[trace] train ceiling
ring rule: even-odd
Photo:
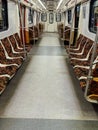
[[[38,7],[40,7],[40,9],[43,8],[45,10],[50,11],[54,11],[61,10],[61,8],[63,8],[65,6],[66,2],[70,1],[68,0],[33,0],[31,1],[35,2]]]
[[[58,6],[59,0],[40,0],[42,1],[44,5],[46,5],[47,10],[56,10],[57,6]]]
[[[85,1],[88,1],[86,0],[10,0],[13,1],[20,1],[20,3],[22,3],[26,5],[27,6],[29,6],[35,9],[35,10],[44,11],[46,12],[47,11],[64,12],[68,7],[70,7],[74,6],[75,2],[77,3]],[[69,6],[66,6],[67,5]]]

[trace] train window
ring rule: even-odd
[[[34,12],[30,7],[29,12],[28,18],[29,24],[31,24],[33,23],[33,16]]]
[[[86,6],[83,6],[83,17],[85,20],[86,16]]]
[[[0,0],[0,31],[7,30],[8,28],[8,19],[7,6],[7,0]]]
[[[61,22],[61,13],[56,13],[56,22]]]
[[[80,4],[76,6],[77,17],[79,17],[80,13]]]
[[[68,10],[68,23],[71,24],[71,23],[72,11],[70,10]]]
[[[90,14],[89,27],[90,31],[96,33],[98,25],[98,0],[91,0],[90,7]]]
[[[41,16],[41,20],[42,22],[46,22],[47,20],[47,13],[42,13]]]
[[[53,13],[49,13],[49,23],[52,24],[53,24],[54,20],[54,14]]]

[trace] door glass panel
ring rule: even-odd
[[[51,13],[49,15],[49,23],[52,24],[53,24],[54,20],[54,15],[55,14]]]

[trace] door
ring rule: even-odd
[[[48,13],[48,27],[47,31],[50,32],[54,32],[54,14],[55,13],[52,12]]]
[[[56,15],[54,12],[50,12],[48,13],[47,14],[47,32],[57,32],[57,28]]]

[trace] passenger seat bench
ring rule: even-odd
[[[13,36],[15,39],[16,44],[17,42],[17,48],[21,50],[23,50],[23,53],[25,51],[25,53],[30,51],[30,50],[32,47],[33,46],[29,44],[29,46],[25,45],[27,44],[23,45],[23,44],[21,39],[18,34],[19,33],[15,33]],[[25,47],[25,48],[24,50],[24,45]]]
[[[66,26],[64,27],[63,23],[59,23],[61,24],[58,24],[58,30],[59,38],[64,41],[68,41],[69,43],[70,37],[70,27]]]
[[[63,34],[64,32],[63,37],[63,39],[64,41],[68,41],[69,43],[70,39],[70,27],[66,26],[65,27]]]
[[[70,63],[72,65],[75,75],[79,81],[80,82],[80,86],[84,92],[85,90],[87,81],[87,77],[89,72],[91,59],[92,54],[94,45],[96,43],[90,39],[86,37],[81,34],[80,33],[78,40],[77,38],[76,46],[74,47],[70,46],[72,47],[66,49],[69,55]],[[91,79],[88,93],[88,97],[93,99],[97,99],[98,101],[98,63],[94,64],[96,62],[98,62],[98,46],[97,44],[96,55],[93,62],[92,73],[92,79]]]
[[[33,40],[38,40],[39,37],[38,28],[37,26],[31,26],[33,27],[29,27],[29,35],[30,41]]]
[[[41,36],[43,32],[44,28],[44,24],[43,23],[39,23],[38,25],[39,31],[39,36]]]
[[[21,42],[21,38],[20,40],[18,33],[16,33],[8,37],[6,37],[2,39],[0,39],[0,94],[4,91],[8,83],[16,73],[19,68],[22,64],[24,60],[24,51],[23,46]]]
[[[57,27],[58,29],[59,38],[62,39],[63,38],[63,34],[64,30],[63,27],[64,27],[63,23],[59,23]]]

